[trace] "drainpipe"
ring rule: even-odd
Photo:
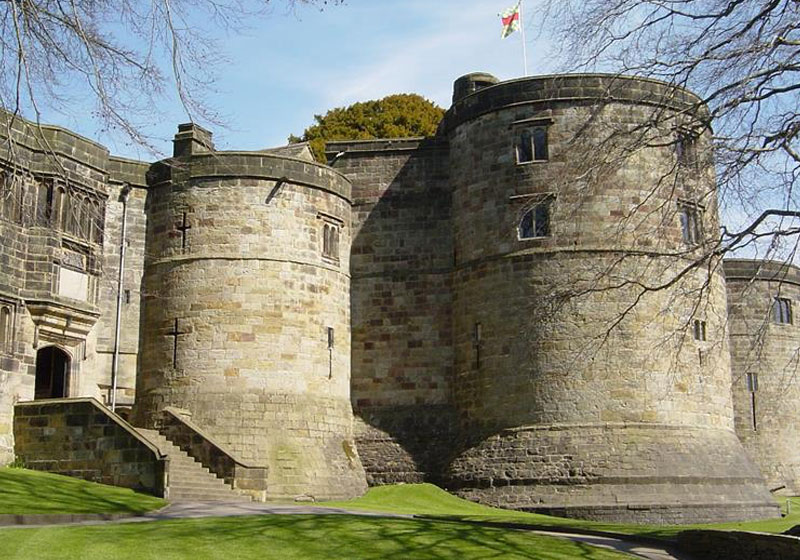
[[[120,257],[119,264],[117,288],[117,301],[115,327],[114,348],[112,361],[111,382],[111,410],[115,412],[119,364],[120,342],[121,322],[122,314],[124,269],[126,248],[126,227],[128,198],[131,188],[128,183],[124,183],[119,198],[123,205],[122,212],[121,235],[119,253]]]

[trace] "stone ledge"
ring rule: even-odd
[[[702,560],[800,560],[800,537],[754,532],[706,530],[690,530],[679,533],[677,541],[680,549]]]
[[[25,526],[48,525],[67,524],[98,521],[113,521],[141,516],[143,514],[135,514],[117,513],[115,514],[0,514],[0,526]]]

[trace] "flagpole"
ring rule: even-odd
[[[528,70],[526,49],[525,30],[524,17],[523,8],[523,4],[522,0],[519,0],[519,19],[521,34],[522,45],[523,59],[523,66],[524,70],[523,77],[528,77]]]

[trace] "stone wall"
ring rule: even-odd
[[[111,157],[108,164],[109,176],[109,195],[106,206],[103,246],[103,275],[99,287],[99,306],[105,311],[98,321],[97,360],[97,384],[106,403],[111,399],[111,375],[114,347],[121,233],[123,205],[121,191],[127,185],[131,189],[127,199],[125,272],[122,284],[122,312],[120,326],[120,354],[116,401],[118,406],[130,407],[134,402],[137,365],[141,293],[145,248],[146,214],[144,208],[146,197],[146,173],[150,165],[117,157]]]
[[[718,221],[708,133],[694,139],[693,164],[677,160],[678,118],[674,112],[698,102],[690,93],[656,82],[608,76],[571,76],[520,79],[488,86],[456,100],[446,116],[444,128],[449,138],[455,268],[453,285],[454,399],[464,429],[462,445],[448,472],[450,485],[469,498],[518,509],[546,508],[581,515],[613,505],[619,508],[680,509],[675,497],[691,505],[678,514],[686,522],[778,513],[762,481],[733,434],[724,280],[715,263],[696,271],[690,265],[701,253],[702,237],[687,241],[682,230],[683,210],[690,208],[700,231],[717,231]],[[518,157],[521,134],[542,131],[548,148],[535,159]],[[521,234],[523,217],[541,208],[547,216],[545,232]],[[649,147],[633,144],[628,131],[651,122]],[[680,449],[692,449],[719,461],[705,464]],[[658,454],[660,441],[669,441],[675,460]],[[693,337],[694,321],[703,322],[703,340]],[[705,475],[718,479],[712,486],[704,483]],[[608,518],[628,519],[618,511]]]
[[[342,175],[311,161],[265,153],[211,152],[185,153],[181,158],[159,163],[150,179],[140,362],[135,419],[148,427],[156,425],[162,408],[172,406],[190,411],[194,423],[242,461],[268,467],[268,499],[283,499],[309,495],[322,500],[360,495],[367,485],[354,443],[350,399],[350,322],[349,318],[350,184]],[[332,227],[338,240],[331,245],[330,235]]]
[[[81,478],[91,481],[125,487],[159,496],[164,496],[166,466],[157,449],[138,434],[123,421],[94,399],[74,399],[45,400],[16,404],[14,420],[15,448],[18,459],[28,468]]]
[[[484,439],[461,454],[450,466],[452,477],[449,488],[462,497],[494,506],[575,518],[643,524],[692,524],[699,519],[713,519],[717,521],[768,518],[778,515],[778,505],[769,501],[754,501],[752,488],[764,485],[761,475],[741,452],[740,444],[732,431],[649,423],[610,423],[531,426],[505,430]]]
[[[350,270],[352,277],[352,403],[362,422],[358,431],[358,445],[371,483],[410,482],[438,479],[457,427],[451,403],[452,345],[452,234],[450,189],[448,184],[447,143],[435,140],[410,139],[329,143],[327,149],[335,168],[348,176],[353,185],[353,241]]]
[[[107,364],[98,357],[98,320],[108,321],[115,314],[116,286],[114,279],[117,264],[110,265],[107,254],[111,224],[105,213],[113,192],[123,180],[144,184],[144,165],[138,162],[112,161],[106,148],[62,128],[31,123],[20,118],[1,114],[4,141],[0,156],[0,235],[4,241],[0,248],[0,306],[10,314],[0,347],[0,464],[13,459],[12,415],[14,402],[34,399],[37,352],[52,346],[62,350],[70,361],[65,394],[103,397],[109,374]],[[139,332],[137,311],[129,322],[126,334]],[[135,372],[135,361],[128,360],[125,376],[132,379]],[[130,238],[131,245],[143,250],[143,237]],[[129,355],[136,355],[135,335],[126,350]],[[134,272],[130,281],[133,290],[138,292],[138,277]]]
[[[186,453],[239,492],[249,494],[255,501],[264,501],[267,493],[268,468],[261,466],[246,464],[219,445],[199,427],[195,425],[184,411],[167,407],[163,410],[159,427],[160,433]]]
[[[800,537],[751,532],[734,531],[692,530],[679,533],[678,538],[678,544],[681,549],[699,560],[800,560]]]
[[[800,346],[800,326],[796,317],[791,316],[788,323],[778,323],[775,316],[775,297],[788,300],[791,312],[800,310],[800,269],[777,262],[734,259],[724,261],[728,293],[733,383],[733,393],[737,433],[748,453],[760,467],[771,488],[785,487],[784,492],[796,495],[800,490],[800,446],[798,440],[800,421],[797,411],[800,404],[800,365],[798,353]],[[752,385],[754,378],[757,383],[756,388]]]

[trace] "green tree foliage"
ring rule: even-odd
[[[302,137],[290,136],[289,142],[308,141],[316,159],[325,162],[324,147],[326,142],[336,140],[357,140],[379,138],[401,138],[427,136],[433,135],[444,114],[444,110],[417,94],[395,94],[376,100],[355,103],[347,107],[332,109],[324,115],[315,115],[316,124],[306,128]]]

